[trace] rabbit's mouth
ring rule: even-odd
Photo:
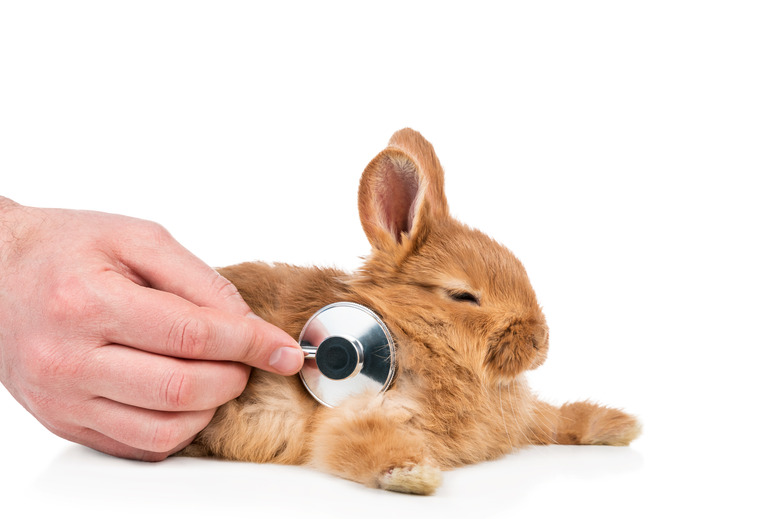
[[[546,359],[548,347],[548,333],[546,325],[534,319],[526,320],[515,318],[507,325],[502,327],[491,336],[484,359],[484,364],[490,376],[501,381],[513,379],[522,372],[539,367]]]

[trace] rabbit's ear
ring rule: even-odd
[[[439,219],[447,218],[449,214],[444,189],[443,170],[431,145],[418,133],[408,128],[394,133],[387,148],[377,155],[369,164],[362,175],[359,192],[359,207],[361,222],[368,239],[375,248],[388,251],[409,243],[419,243],[424,239],[434,222]]]

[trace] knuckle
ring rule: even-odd
[[[58,436],[68,439],[74,429],[74,416],[79,411],[78,407],[69,402],[64,402],[62,394],[43,391],[29,391],[24,393],[21,400],[30,413],[47,429]]]
[[[139,456],[139,461],[152,462],[159,462],[164,460],[168,458],[169,454],[167,452],[149,452],[143,451]]]
[[[190,315],[178,318],[174,323],[170,330],[168,338],[168,346],[171,351],[184,358],[197,359],[207,355],[212,336],[211,326],[207,322]]]
[[[216,270],[212,270],[210,275],[209,288],[209,293],[213,294],[214,302],[218,305],[217,308],[234,314],[243,316],[252,313],[238,288],[228,279]]]
[[[38,391],[28,391],[23,398],[27,407],[34,416],[43,418],[49,416],[52,410],[56,409],[52,398],[48,395]]]
[[[196,395],[195,391],[196,385],[187,373],[180,371],[172,371],[165,376],[160,389],[160,398],[163,408],[171,410],[190,409],[196,404]]]
[[[36,385],[45,377],[41,374],[45,367],[44,359],[50,355],[42,343],[33,342],[25,347],[20,349],[16,364],[16,375],[34,385]]]
[[[231,367],[233,371],[233,377],[234,383],[229,386],[233,389],[228,394],[230,400],[237,398],[246,390],[251,370],[248,366],[238,363],[233,363]]]
[[[151,243],[156,245],[167,244],[174,240],[170,232],[162,225],[156,222],[145,220],[141,220],[141,226],[143,231],[146,235],[146,239]]]
[[[215,293],[226,300],[235,299],[236,297],[241,298],[240,294],[235,285],[226,278],[215,271],[215,275],[212,282]]]
[[[61,278],[51,285],[51,291],[47,300],[47,310],[50,316],[60,325],[85,319],[93,319],[99,316],[102,308],[102,299],[98,290],[93,286],[85,281],[83,277],[75,275],[69,275]]]
[[[264,358],[270,354],[270,352],[265,352],[262,327],[257,326],[255,323],[243,323],[241,327],[237,326],[234,331],[236,334],[236,359],[251,364],[258,362],[258,359]]]
[[[180,425],[175,421],[171,420],[167,420],[157,424],[153,429],[150,436],[148,450],[158,453],[166,453],[174,449],[188,437]]]
[[[77,379],[80,375],[82,364],[76,356],[67,357],[63,356],[59,349],[46,342],[36,342],[23,349],[19,357],[18,372],[34,388],[47,388],[60,381]]]

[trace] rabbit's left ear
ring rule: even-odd
[[[387,148],[377,155],[368,165],[362,175],[359,191],[359,209],[362,226],[366,235],[374,248],[388,252],[420,243],[424,240],[435,221],[449,217],[449,213],[444,190],[444,173],[431,144],[415,131],[407,128],[394,133]]]

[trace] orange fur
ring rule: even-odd
[[[372,160],[362,175],[359,191],[359,213],[373,252],[355,274],[348,274],[337,270],[247,263],[221,269],[222,274],[234,283],[254,312],[296,338],[307,320],[318,308],[342,300],[366,305],[380,315],[393,334],[397,348],[398,370],[395,382],[384,395],[357,397],[336,408],[321,407],[308,395],[297,377],[287,378],[255,370],[243,395],[219,408],[212,422],[183,454],[216,456],[229,459],[307,465],[377,488],[429,495],[440,483],[440,470],[491,459],[528,444],[593,444],[626,445],[640,433],[637,419],[620,411],[583,402],[556,407],[539,400],[528,387],[523,373],[543,363],[548,347],[548,327],[525,270],[514,254],[488,237],[450,217],[444,190],[444,173],[432,146],[416,132],[407,128],[394,134],[388,147]]]

